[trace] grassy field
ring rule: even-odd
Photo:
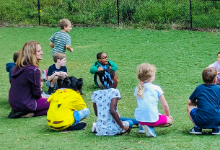
[[[198,136],[188,134],[193,125],[188,118],[186,111],[186,105],[188,98],[198,84],[202,84],[201,73],[203,69],[216,60],[216,55],[219,51],[220,33],[216,32],[165,31],[128,29],[100,28],[74,28],[70,34],[72,38],[73,53],[67,52],[67,66],[69,75],[84,78],[83,97],[91,111],[90,116],[85,120],[88,124],[85,130],[70,132],[54,132],[48,126],[46,120],[46,116],[32,118],[14,119],[8,119],[7,117],[11,109],[8,102],[8,92],[10,87],[8,75],[5,69],[5,64],[12,61],[12,56],[14,52],[22,48],[23,44],[28,41],[33,40],[39,41],[43,51],[43,59],[40,63],[40,69],[46,69],[53,63],[48,39],[54,32],[59,31],[59,28],[36,27],[24,28],[0,28],[0,53],[1,62],[0,68],[2,71],[0,75],[1,90],[0,91],[0,149],[101,149],[198,149],[219,149],[219,136],[214,136],[210,135],[210,130],[205,130],[204,135]],[[114,61],[119,67],[117,72],[119,80],[118,89],[120,90],[122,98],[117,105],[121,116],[126,117],[133,117],[136,106],[136,100],[133,94],[134,89],[138,82],[136,75],[136,69],[137,65],[144,62],[154,63],[157,69],[155,84],[160,85],[168,102],[170,108],[171,114],[174,118],[174,124],[169,128],[155,128],[157,138],[146,138],[144,134],[138,134],[138,128],[133,128],[130,134],[126,134],[121,136],[107,137],[98,137],[91,133],[92,122],[95,122],[96,118],[94,114],[90,97],[92,93],[96,89],[93,84],[93,75],[88,72],[90,68],[96,59],[95,55],[101,51],[107,53],[109,59]],[[164,113],[160,106],[160,113]],[[48,89],[44,88],[45,92]]]

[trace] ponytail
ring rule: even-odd
[[[143,82],[140,82],[137,87],[137,97],[142,98],[143,98],[144,88]]]

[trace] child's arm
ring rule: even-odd
[[[98,67],[99,67],[96,61],[91,68],[90,71],[91,74],[96,74],[94,73],[98,72]]]
[[[51,48],[54,48],[54,43],[53,43],[50,41],[49,43]]]
[[[194,103],[189,99],[188,98],[187,107],[187,108],[191,106],[197,106],[197,99]]]
[[[49,81],[52,81],[56,76],[58,78],[60,74],[60,72],[56,72],[50,76],[47,77],[47,81],[51,82]]]
[[[110,64],[109,69],[111,69],[115,71],[119,68],[118,67],[113,61],[109,60],[109,66]]]
[[[66,49],[70,51],[71,52],[73,52],[73,47],[72,49],[70,45],[66,45]]]
[[[96,103],[93,102],[93,106],[95,115],[97,116],[97,108]]]
[[[164,95],[162,94],[159,98],[159,99],[161,103],[163,108],[166,115],[166,116],[170,116],[170,114],[169,107]]]
[[[130,126],[124,126],[122,123],[122,122],[119,117],[117,112],[116,111],[117,106],[118,98],[112,98],[110,106],[110,112],[112,116],[120,127],[121,127],[122,130],[127,130],[125,131],[130,132],[129,127]]]

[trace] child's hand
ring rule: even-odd
[[[220,72],[216,73],[219,75],[220,75]]]
[[[103,68],[102,67],[98,67],[98,72],[103,70]]]
[[[130,133],[131,128],[130,130],[129,126],[123,126],[122,130],[124,130],[128,133]]]
[[[60,72],[55,72],[55,76],[60,76]]]
[[[173,121],[173,117],[172,116],[168,116],[171,120],[172,118],[172,123]]]
[[[41,97],[47,99],[47,97],[43,95],[41,95]]]
[[[70,52],[73,52],[73,48],[70,48]]]
[[[65,72],[60,72],[60,77],[63,78],[67,77],[67,73]]]
[[[113,67],[109,66],[109,70],[110,69]]]

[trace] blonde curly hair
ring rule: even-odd
[[[154,65],[147,63],[144,63],[140,64],[137,68],[137,76],[140,81],[140,82],[137,87],[137,97],[143,98],[144,87],[143,82],[149,82],[151,80],[152,76],[154,76],[156,72],[156,67]]]

